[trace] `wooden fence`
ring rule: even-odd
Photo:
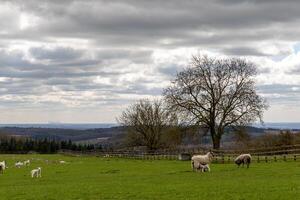
[[[242,153],[250,153],[252,156],[252,162],[258,162],[256,163],[266,162],[266,163],[270,162],[293,161],[300,161],[300,145],[295,145],[291,146],[284,146],[272,148],[256,149],[234,150],[213,150],[214,156],[213,163],[233,163],[235,158]],[[61,154],[69,155],[74,156],[87,155],[107,158],[111,157],[120,158],[134,159],[147,160],[178,160],[180,154],[189,154],[187,155],[203,154],[210,150],[201,148],[202,149],[197,148],[193,149],[184,150],[168,151],[164,151],[147,153],[134,151],[118,151],[104,152],[96,151],[86,152],[64,151],[60,151]]]

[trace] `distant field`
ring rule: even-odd
[[[211,173],[197,173],[191,172],[190,166],[190,162],[162,160],[139,160],[108,158],[86,157],[70,157],[58,155],[0,155],[0,160],[7,160],[9,168],[0,177],[0,199],[3,200],[21,199],[19,200],[32,199],[125,199],[137,199],[142,200],[147,199],[152,200],[173,199],[222,199],[227,200],[240,199],[270,199],[274,200],[291,199],[298,199],[300,196],[300,162],[292,162],[254,163],[250,169],[242,168],[238,169],[232,164],[211,164]],[[27,159],[33,159],[32,166],[17,169],[12,165],[18,160],[24,160]],[[38,166],[42,166],[42,178],[38,179],[31,179],[29,171]],[[69,164],[58,164],[59,159],[69,162]],[[46,160],[50,161],[46,165]]]

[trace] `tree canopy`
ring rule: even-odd
[[[226,127],[239,125],[246,125],[257,120],[262,121],[263,112],[267,107],[266,101],[256,92],[254,77],[257,72],[257,68],[254,64],[241,59],[220,59],[210,58],[206,56],[193,56],[191,65],[181,72],[178,73],[176,77],[172,82],[171,86],[164,90],[164,95],[165,99],[171,109],[178,112],[182,113],[186,120],[190,123],[204,126],[209,128],[213,143],[213,147],[217,149],[220,148],[220,141]]]

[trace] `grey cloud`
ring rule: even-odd
[[[298,91],[294,91],[293,88],[300,88],[300,85],[296,85],[278,84],[273,84],[271,85],[262,85],[258,86],[258,90],[263,93],[266,94],[296,94],[296,93],[300,94],[300,90]]]
[[[158,71],[163,74],[170,77],[174,77],[177,73],[183,70],[185,66],[178,65],[176,64],[171,64],[173,65],[169,65],[162,67],[159,68]]]
[[[297,66],[293,66],[290,70],[286,71],[287,74],[299,74],[300,76],[300,65],[295,65]]]
[[[93,40],[99,44],[112,45],[137,45],[141,44],[146,45],[161,45],[158,40],[165,38],[174,39],[174,44],[177,44],[176,40],[182,41],[187,38],[198,39],[200,46],[202,37],[196,33],[202,31],[212,32],[221,34],[220,38],[224,32],[229,31],[232,38],[236,35],[231,31],[243,31],[244,34],[255,33],[260,29],[265,29],[266,27],[278,24],[279,26],[287,22],[298,22],[299,16],[299,6],[297,2],[286,3],[264,4],[258,2],[250,3],[221,4],[217,1],[174,1],[170,2],[164,1],[79,1],[68,1],[63,4],[60,2],[46,2],[40,5],[34,1],[30,1],[29,5],[36,4],[35,6],[23,6],[25,11],[31,12],[36,15],[45,17],[45,21],[38,27],[28,30],[31,35],[37,33],[46,37],[49,35],[59,37],[73,37],[88,38]],[[290,26],[283,29],[294,29]],[[261,34],[255,34],[258,39]],[[274,33],[270,32],[266,35],[271,35]],[[243,39],[248,40],[247,36]]]
[[[31,54],[34,58],[42,60],[46,59],[53,60],[63,60],[78,59],[82,56],[84,52],[80,50],[76,50],[71,48],[68,48],[60,47],[52,49],[48,48],[40,48],[42,47],[36,48],[32,48],[29,50]]]
[[[221,51],[225,53],[225,54],[239,56],[270,56],[270,54],[266,54],[261,52],[257,49],[249,47],[233,47],[231,48],[226,48]]]

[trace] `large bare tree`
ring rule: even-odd
[[[164,90],[164,95],[166,100],[172,109],[182,113],[188,118],[189,122],[207,127],[209,129],[213,143],[213,147],[216,149],[220,148],[220,141],[226,127],[239,125],[246,125],[258,119],[262,122],[262,116],[263,112],[267,107],[266,101],[256,93],[254,78],[256,74],[256,66],[252,63],[247,62],[242,59],[220,59],[210,58],[206,56],[193,56],[191,65],[183,71],[177,74],[170,87]]]
[[[154,150],[160,147],[162,143],[162,135],[165,130],[170,127],[176,126],[177,122],[177,117],[166,108],[161,101],[157,100],[151,101],[147,99],[143,99],[132,105],[127,108],[121,115],[117,120],[120,123],[128,128],[130,138],[140,145],[144,145],[147,146],[148,150]]]

